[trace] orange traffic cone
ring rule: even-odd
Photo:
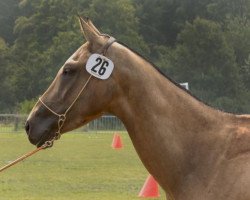
[[[119,134],[115,133],[113,138],[112,145],[111,144],[112,148],[117,149],[119,149],[123,147],[121,138]]]
[[[151,198],[149,197],[154,198],[161,196],[159,195],[158,184],[152,175],[149,175],[146,180],[138,196],[141,197],[148,198],[146,197]]]

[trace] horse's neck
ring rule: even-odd
[[[128,60],[120,70],[117,75],[118,84],[121,90],[115,101],[111,105],[110,111],[121,119],[126,127],[137,152],[146,167],[158,180],[162,185],[172,187],[180,182],[183,177],[189,168],[193,156],[197,160],[193,162],[199,162],[200,157],[195,157],[197,151],[201,151],[200,154],[203,158],[210,155],[206,155],[206,149],[202,150],[203,146],[208,137],[211,144],[219,136],[214,134],[222,125],[225,118],[225,114],[208,107],[194,98],[167,79],[147,62],[135,55],[130,55],[131,52],[127,54]],[[136,61],[129,61],[130,56],[135,56]]]

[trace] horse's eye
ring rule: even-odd
[[[63,71],[63,75],[67,75],[71,74],[72,70],[68,68],[65,68]]]

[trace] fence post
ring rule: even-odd
[[[19,118],[18,114],[13,117],[15,117],[14,124],[14,131],[17,132],[18,130]]]

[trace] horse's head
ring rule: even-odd
[[[102,80],[103,76],[108,76],[106,72],[112,63],[104,57],[95,57],[90,61],[89,57],[95,53],[111,55],[112,47],[111,46],[114,40],[107,35],[101,34],[92,23],[90,20],[80,18],[81,27],[87,42],[80,47],[65,63],[58,72],[54,80],[45,93],[41,96],[31,112],[26,123],[25,128],[31,143],[40,147],[44,142],[60,136],[60,134],[77,128],[98,117],[107,111],[114,95],[115,86],[114,81],[114,77],[113,73],[109,78]],[[86,63],[89,67],[92,72],[88,72],[86,69]],[[97,78],[90,74],[92,73],[96,74]]]

